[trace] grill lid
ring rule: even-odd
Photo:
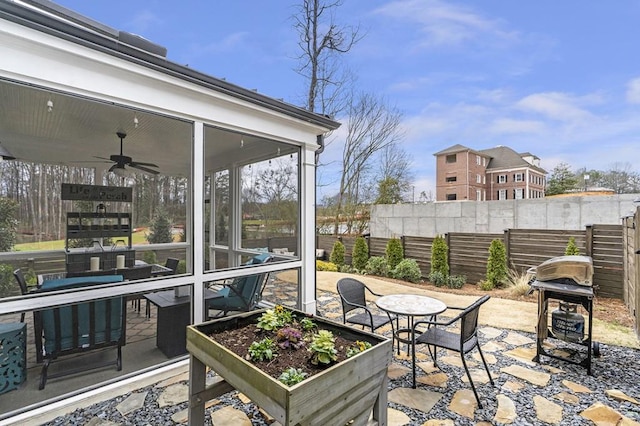
[[[587,256],[570,255],[572,256],[562,256],[551,258],[532,269],[537,281],[554,281],[566,279],[571,279],[578,285],[591,287],[593,284],[593,265],[592,258]]]

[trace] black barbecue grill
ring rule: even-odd
[[[530,283],[531,291],[538,291],[538,315],[536,353],[533,361],[540,362],[540,356],[546,356],[582,366],[587,369],[587,374],[591,375],[591,365],[592,355],[597,357],[600,355],[598,342],[592,342],[592,328],[594,289],[593,282],[593,268],[592,259],[587,256],[563,256],[550,259],[529,271],[536,277]],[[543,346],[544,341],[548,336],[565,341],[582,345],[587,347],[587,356],[580,359],[563,357],[546,351]],[[548,327],[549,305],[550,299],[559,301],[558,309],[552,313],[552,325]],[[586,324],[583,316],[577,312],[577,306],[582,306],[588,313],[588,324]]]

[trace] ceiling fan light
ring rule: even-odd
[[[112,170],[112,172],[116,175],[124,178],[129,177],[129,172],[123,167],[117,167]]]
[[[14,160],[17,158],[11,154],[6,148],[1,145],[0,146],[0,161],[5,160]]]

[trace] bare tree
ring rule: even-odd
[[[395,142],[382,149],[379,158],[379,169],[377,179],[378,188],[382,182],[393,182],[396,188],[397,186],[398,198],[405,199],[410,195],[411,185],[413,178],[413,173],[411,170],[412,161],[408,154],[399,143]],[[379,199],[381,194],[377,194]]]
[[[333,116],[342,110],[341,94],[346,82],[350,81],[350,76],[341,65],[340,55],[349,52],[361,38],[359,27],[343,26],[336,23],[336,11],[343,4],[343,0],[302,0],[297,12],[293,17],[295,28],[299,36],[299,47],[301,52],[298,58],[299,64],[296,71],[308,80],[305,108],[311,111]]]
[[[336,214],[334,228],[334,233],[338,233],[341,212],[347,215],[347,232],[351,231],[354,218],[361,217],[364,213],[362,207],[365,196],[372,197],[374,184],[367,179],[374,155],[394,144],[402,138],[402,132],[400,126],[401,114],[398,110],[390,106],[382,99],[370,94],[361,94],[352,96],[348,111],[347,133],[343,149],[340,185],[336,203]]]

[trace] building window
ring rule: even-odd
[[[476,155],[476,163],[477,165],[481,165],[481,157],[478,155]]]
[[[507,175],[498,175],[497,178],[497,183],[506,183],[507,181]]]
[[[498,200],[506,200],[507,198],[507,190],[498,190]]]
[[[451,154],[446,156],[446,163],[456,163],[456,154]]]
[[[476,182],[478,183],[482,183],[482,177],[479,173],[476,177]]]
[[[486,184],[486,175],[483,175],[483,182],[481,183]]]
[[[514,199],[523,199],[524,195],[524,190],[521,188],[516,188],[518,189],[514,189]]]
[[[449,176],[447,177],[446,178],[446,182],[451,183],[451,182],[455,182],[457,181],[457,177],[455,176]]]
[[[449,201],[454,200],[458,199],[457,198],[456,194],[447,194],[446,199]]]
[[[482,191],[480,190],[476,190],[476,199],[477,201],[481,201],[482,199]]]
[[[486,158],[483,157],[483,166],[486,167]]]
[[[514,174],[514,181],[517,182],[523,182],[524,180],[524,174],[522,173],[516,173],[518,174]]]

